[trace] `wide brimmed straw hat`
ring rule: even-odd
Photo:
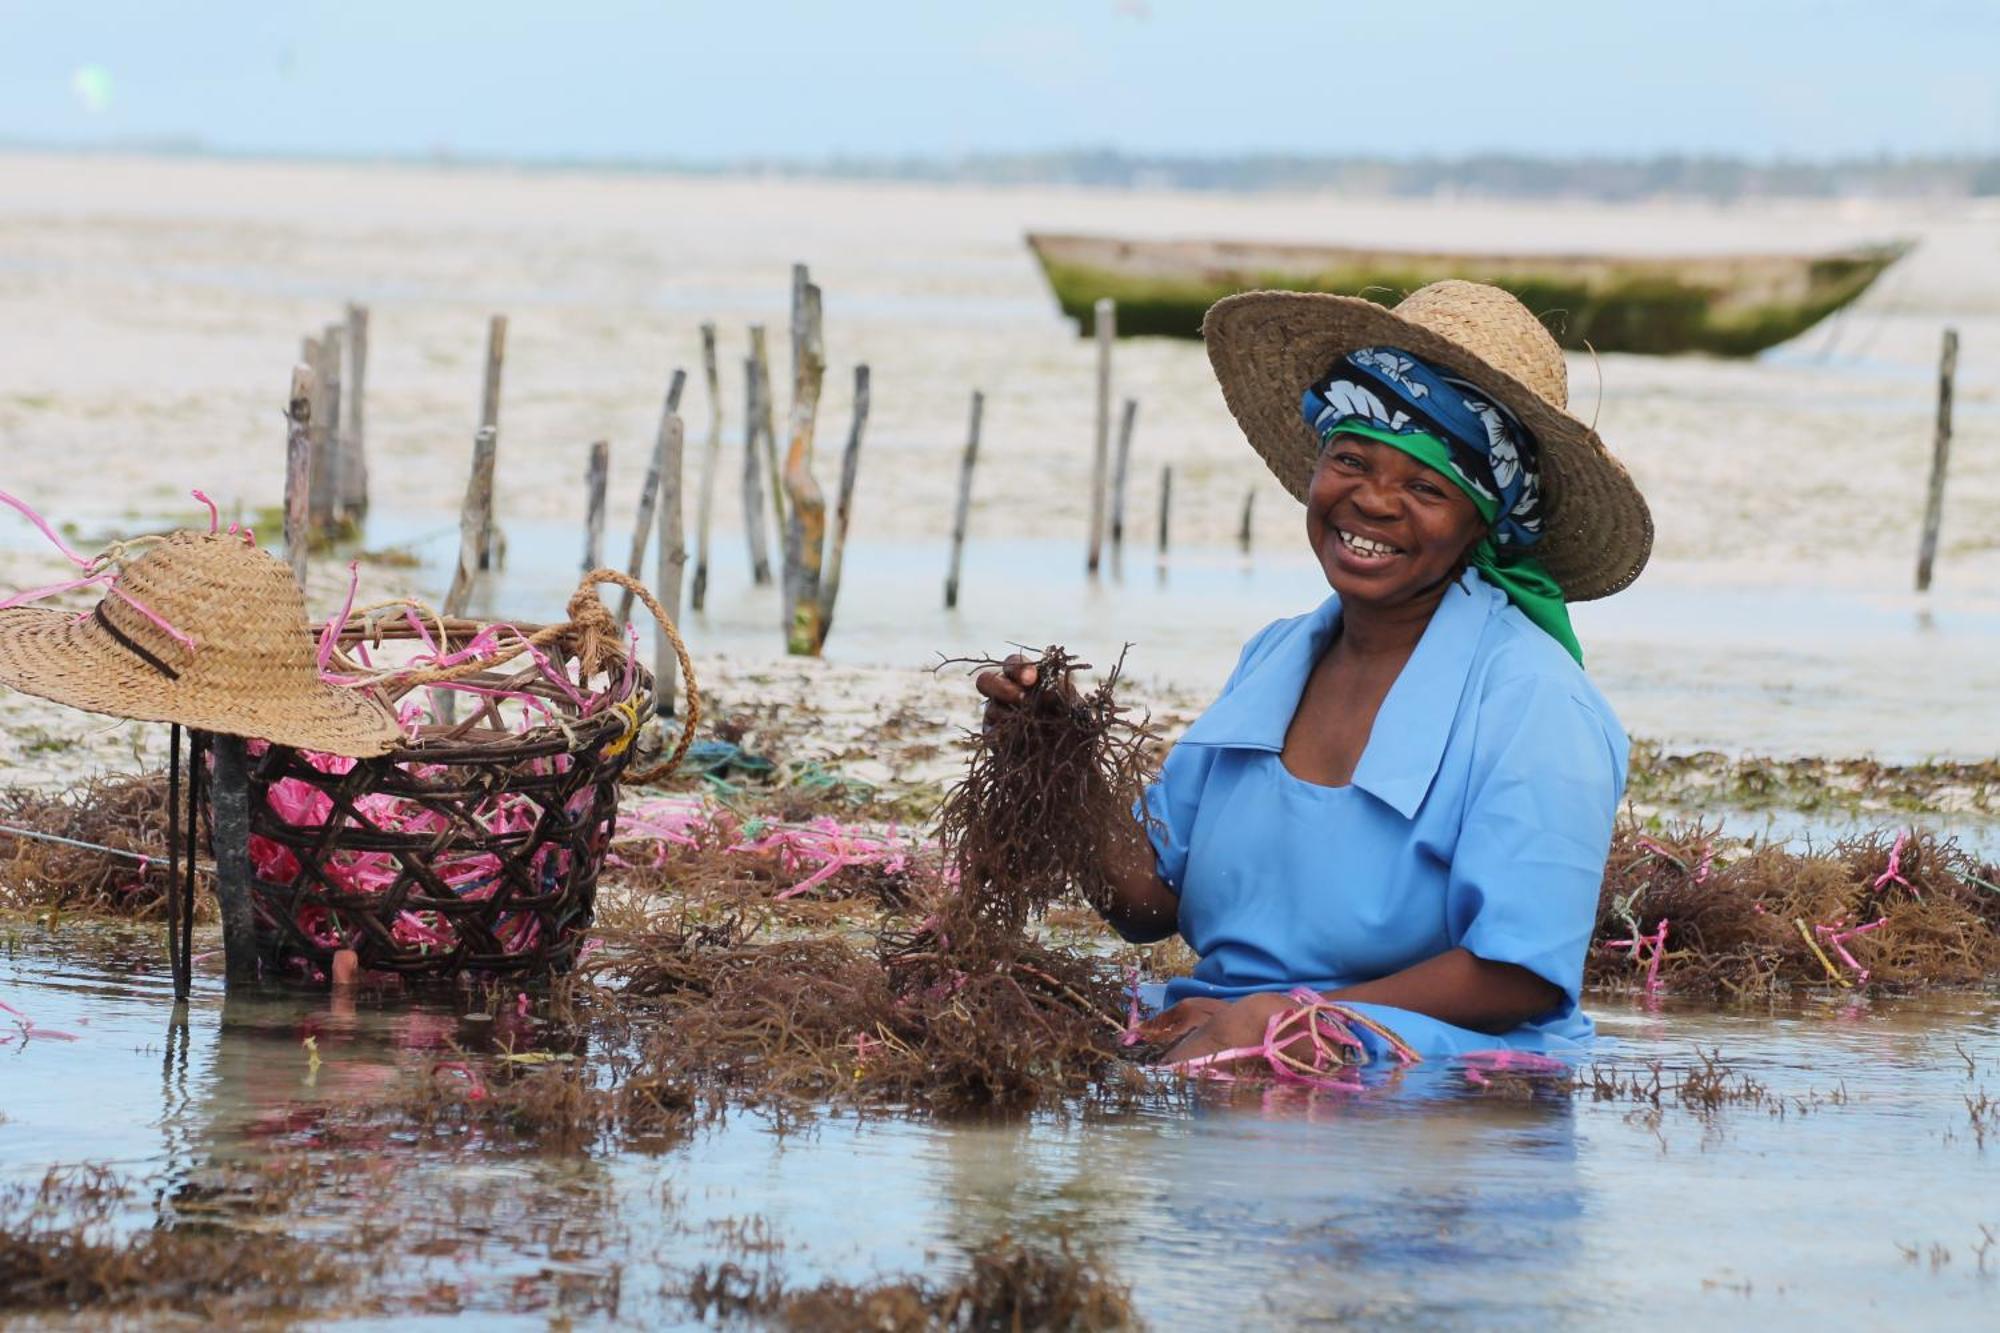
[[[175,723],[213,733],[271,740],[290,746],[354,757],[383,754],[400,740],[395,718],[379,700],[363,690],[322,684],[302,591],[286,565],[235,534],[176,533],[124,566],[106,597],[88,614],[34,607],[0,611],[0,684],[88,711],[129,719]],[[191,648],[153,618],[193,640]]]
[[[1229,296],[1209,309],[1202,325],[1207,349],[1226,401],[1253,446],[1294,497],[1304,500],[1320,450],[1320,439],[1300,411],[1300,396],[1348,352],[1373,345],[1399,348],[1469,381],[1513,413],[1538,442],[1545,532],[1531,550],[1573,602],[1603,597],[1630,585],[1647,563],[1654,535],[1648,505],[1621,464],[1611,456],[1593,428],[1568,413],[1567,366],[1555,339],[1519,300],[1497,287],[1450,279],[1423,287],[1390,309],[1361,298],[1326,294],[1268,291]]]

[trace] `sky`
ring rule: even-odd
[[[917,157],[1091,148],[1204,156],[1254,151],[1402,156],[1503,151],[1549,156],[1707,151],[1756,158],[2000,151],[2000,0],[1476,0],[986,0],[682,3],[659,0],[344,0],[0,1],[0,142],[82,146],[172,141],[231,152],[724,162],[740,158]]]

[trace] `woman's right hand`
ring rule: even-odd
[[[1016,653],[1006,659],[999,670],[981,672],[975,679],[976,688],[987,701],[985,715],[989,723],[1000,709],[1020,706],[1026,700],[1027,692],[1039,679],[1037,660]]]

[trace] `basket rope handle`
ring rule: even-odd
[[[673,749],[663,761],[640,772],[626,771],[620,781],[641,785],[662,780],[678,768],[691,745],[702,715],[701,698],[691,658],[674,622],[650,591],[636,579],[615,569],[599,567],[584,576],[570,602],[571,623],[579,632],[578,656],[591,647],[590,636],[610,632],[615,643],[616,626],[603,602],[595,594],[596,585],[610,583],[631,593],[641,601],[664,632],[676,656],[686,688],[685,717]]]
[[[631,592],[658,622],[675,653],[686,685],[686,716],[674,747],[665,760],[640,772],[627,771],[620,780],[638,785],[659,781],[677,770],[691,744],[702,714],[700,692],[691,657],[672,619],[644,584],[620,571],[602,566],[584,575],[566,606],[568,622],[546,626],[515,641],[506,652],[453,666],[383,673],[382,682],[405,690],[459,680],[493,670],[527,653],[530,647],[540,649],[571,638],[581,674],[586,680],[600,668],[605,654],[623,652],[616,622],[595,592],[596,585],[609,583]]]

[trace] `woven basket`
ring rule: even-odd
[[[533,693],[555,718],[523,731],[509,729],[493,703],[460,697],[459,706],[476,710],[456,724],[426,722],[415,739],[380,757],[352,761],[275,744],[252,743],[249,782],[253,899],[261,953],[280,969],[324,972],[337,949],[353,949],[362,968],[418,977],[543,974],[564,971],[575,962],[591,923],[598,878],[614,829],[620,778],[632,756],[631,741],[655,708],[652,674],[599,642],[589,652],[594,666],[629,684],[587,713],[551,682],[511,669],[456,676],[463,685]],[[485,626],[476,621],[443,620],[448,649],[460,648]],[[413,627],[390,623],[368,633],[368,645],[418,637]],[[351,653],[363,636],[350,629],[339,640]],[[560,638],[550,646],[559,662],[569,646]]]

